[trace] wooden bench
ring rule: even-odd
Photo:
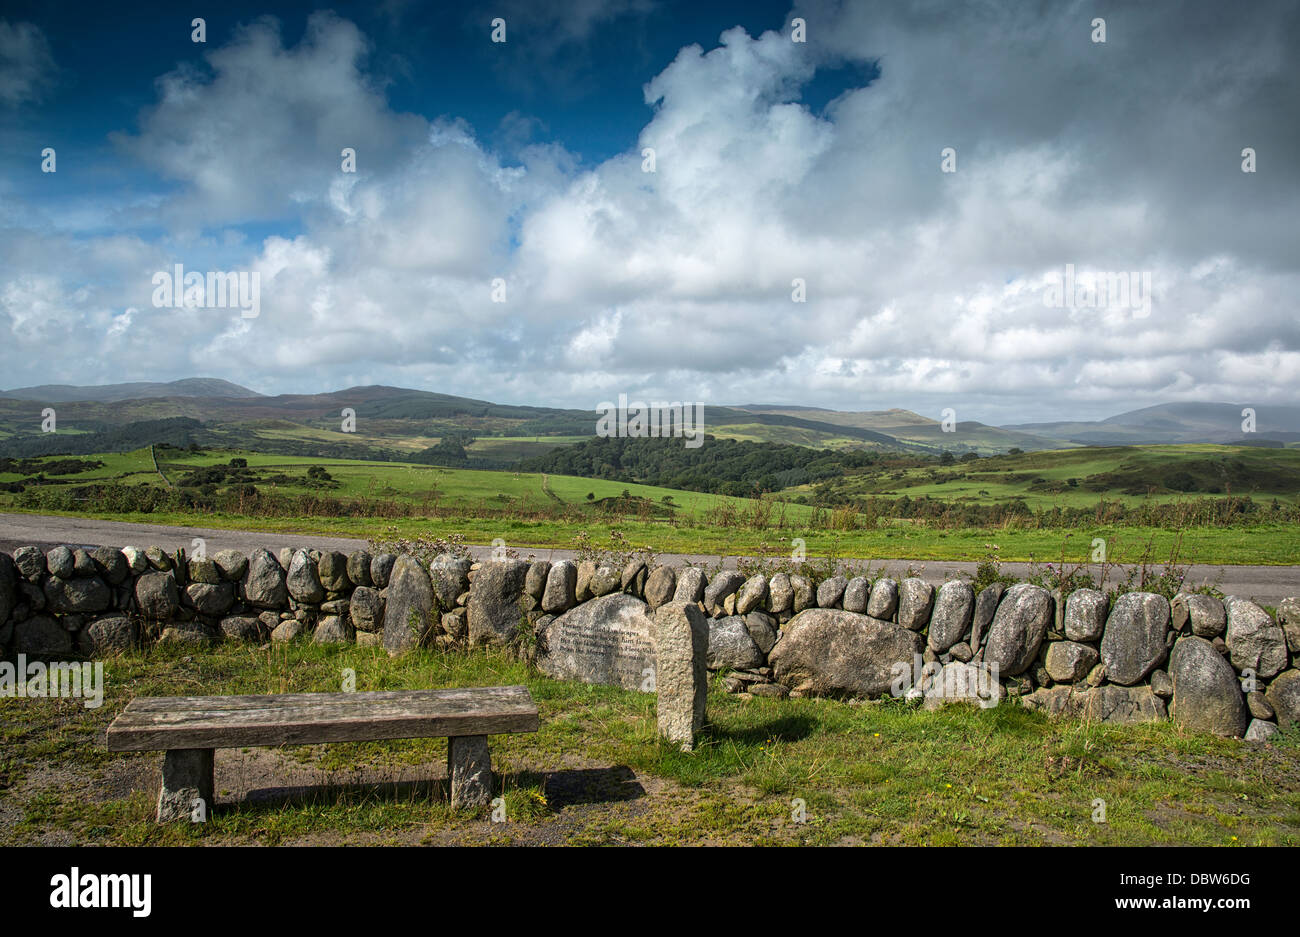
[[[479,688],[341,693],[310,693],[256,696],[154,697],[133,699],[107,730],[107,748],[112,751],[166,751],[157,812],[158,821],[192,819],[200,805],[204,815],[214,802],[214,749],[435,737],[448,737],[448,770],[452,806],[480,806],[491,802],[494,790],[487,735],[538,731],[538,709],[524,686]]]

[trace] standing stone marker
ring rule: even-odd
[[[538,667],[549,676],[646,692],[651,689],[650,677],[655,674],[656,661],[652,633],[654,619],[646,603],[626,593],[612,593],[579,605],[553,620],[546,629],[545,650],[538,656]]]
[[[707,655],[709,640],[708,621],[695,603],[675,602],[659,606],[654,615],[653,637],[656,655],[657,724],[659,733],[669,740],[680,744],[682,751],[693,750],[696,735],[703,729],[707,691]]]

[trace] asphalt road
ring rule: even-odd
[[[46,550],[60,544],[75,546],[160,546],[170,551],[181,548],[193,550],[192,541],[201,537],[209,554],[226,548],[247,552],[262,546],[275,552],[285,546],[349,552],[368,547],[365,540],[193,527],[179,527],[54,516],[0,513],[0,550],[11,553],[18,546],[33,545]],[[1205,583],[1215,584],[1225,593],[1247,597],[1264,605],[1275,606],[1285,597],[1300,596],[1300,566],[1198,566],[1190,566],[1186,582],[1191,587]],[[975,562],[864,558],[874,569],[898,577],[909,567],[919,570],[920,577],[936,585],[963,572],[974,574]],[[515,548],[520,555],[555,560],[574,557],[573,551],[523,546]],[[660,554],[659,560],[676,566],[691,562],[717,562],[717,555]],[[1011,575],[1024,575],[1029,564],[1002,563],[1003,571]],[[479,558],[490,555],[490,546],[476,546],[469,549]],[[729,556],[723,565],[734,569],[737,559]]]

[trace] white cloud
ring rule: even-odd
[[[1291,238],[1300,195],[1294,163],[1295,122],[1277,121],[1277,89],[1297,84],[1275,42],[1248,17],[1221,15],[1202,34],[1143,8],[1116,18],[1106,50],[1078,38],[1079,4],[1033,22],[1013,4],[944,13],[919,0],[911,5],[799,4],[813,40],[802,47],[780,33],[724,32],[716,48],[686,47],[644,86],[654,114],[625,154],[588,168],[558,144],[497,153],[454,115],[395,114],[366,68],[369,41],[348,21],[317,13],[298,47],[284,48],[275,24],[261,20],[207,55],[211,73],[183,70],[165,76],[138,133],[119,139],[122,148],[181,186],[156,209],[172,228],[158,243],[123,236],[72,240],[32,231],[1,235],[18,250],[0,265],[0,328],[17,337],[0,362],[32,383],[80,377],[88,359],[113,379],[216,374],[271,390],[325,390],[348,382],[409,383],[478,398],[587,407],[624,391],[717,403],[766,402],[959,410],[962,418],[1025,422],[1113,404],[1118,409],[1173,399],[1293,400],[1298,372],[1297,257],[1278,246]],[[149,309],[148,276],[176,261],[191,269],[258,269],[262,274],[262,316]],[[1046,308],[1042,288],[1067,264],[1093,271],[1151,271],[1156,292],[1148,319],[1124,309]],[[815,114],[799,102],[799,88],[821,64],[880,57],[881,78]],[[286,218],[299,232],[246,245],[224,225]],[[1270,172],[1243,180],[1235,153],[1243,139],[1269,153]],[[111,348],[76,330],[108,310]],[[35,362],[22,350],[60,330],[68,337]],[[1216,93],[1188,101],[1187,61],[1197,88],[1219,75]],[[357,147],[359,173],[339,173],[341,147]],[[958,173],[940,173],[940,149],[957,147]],[[507,280],[508,303],[491,302],[492,278]],[[791,279],[807,281],[808,302],[791,302]],[[641,172],[641,148],[656,149],[656,173]],[[1251,41],[1265,50],[1246,67],[1239,62]],[[156,210],[121,206],[139,220]]]

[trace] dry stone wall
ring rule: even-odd
[[[44,552],[31,546],[0,554],[0,656],[50,660],[102,656],[153,643],[199,647],[222,641],[375,645],[397,654],[418,647],[510,646],[552,676],[654,693],[661,676],[656,644],[665,641],[665,669],[692,674],[691,647],[729,691],[750,696],[871,698],[894,694],[920,699],[929,709],[955,701],[991,707],[1010,697],[1046,714],[1114,722],[1172,719],[1195,731],[1260,740],[1300,717],[1300,597],[1283,601],[1275,616],[1244,598],[1131,592],[1112,596],[1089,588],[1057,595],[1035,584],[991,585],[977,591],[967,583],[836,575],[819,582],[788,572],[755,575],[655,565],[636,558],[621,568],[594,561],[472,560],[444,554],[426,565],[414,557],[291,550],[224,551],[202,559],[136,547],[84,549],[62,546]],[[660,703],[664,732],[686,738],[702,721],[700,679],[683,690],[678,679]]]

